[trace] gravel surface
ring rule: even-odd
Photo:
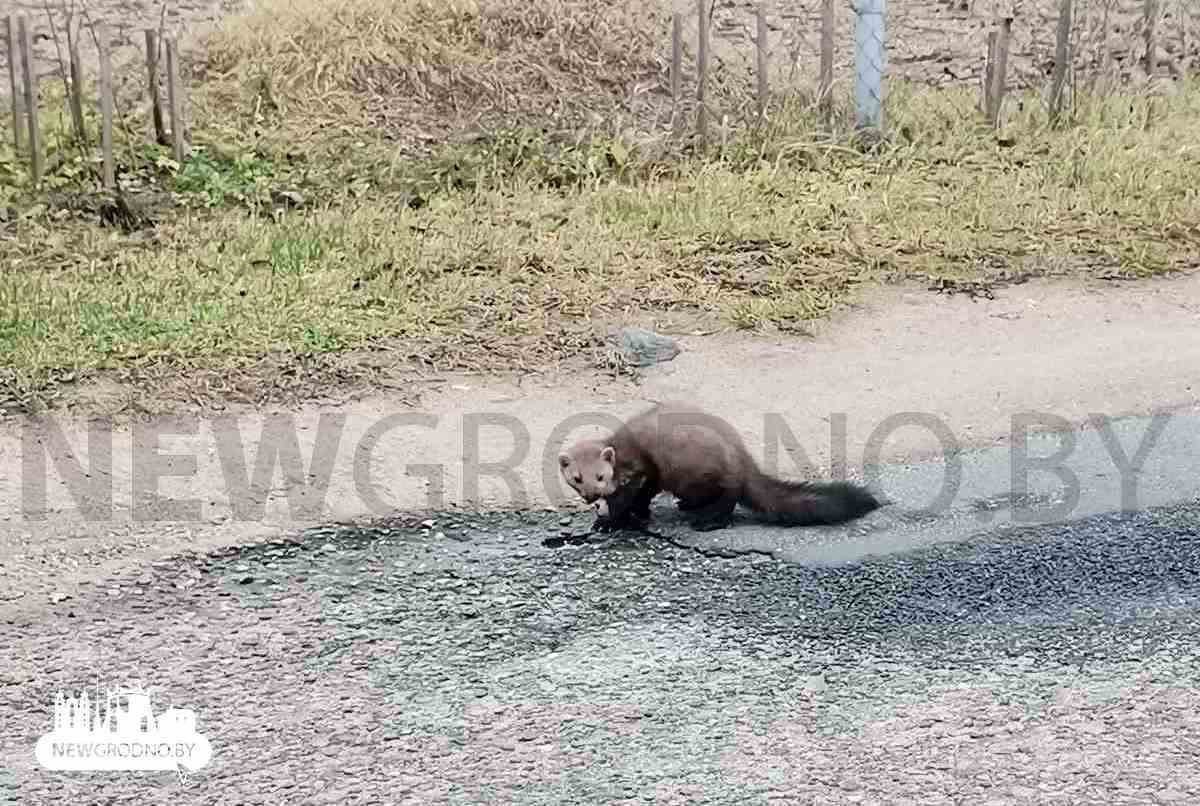
[[[712,558],[647,535],[623,534],[549,548],[545,540],[586,531],[588,517],[562,518],[557,514],[445,515],[422,527],[412,518],[369,529],[317,528],[292,540],[156,562],[136,575],[110,579],[38,616],[14,612],[1,626],[4,743],[0,802],[25,804],[260,803],[690,803],[1103,804],[1194,803],[1200,796],[1196,595],[1200,592],[1200,504],[980,535],[971,540],[821,567],[781,563],[764,557]],[[175,773],[54,773],[36,766],[31,749],[49,725],[53,692],[140,677],[153,687],[156,708],[192,707],[215,753],[209,765],[182,782]]]

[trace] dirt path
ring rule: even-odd
[[[1015,413],[1036,409],[1077,424],[1093,413],[1116,415],[1195,405],[1200,384],[1200,273],[1177,279],[1104,288],[1034,282],[1002,291],[994,302],[891,288],[835,319],[813,340],[780,342],[722,336],[682,338],[683,354],[649,374],[640,387],[599,383],[595,377],[567,376],[524,382],[453,377],[428,387],[415,410],[386,395],[335,409],[312,406],[271,418],[245,411],[227,419],[179,417],[94,432],[82,420],[52,419],[63,441],[24,420],[0,429],[0,607],[38,607],[82,581],[182,550],[270,539],[307,524],[387,515],[395,511],[450,506],[489,508],[579,506],[559,488],[554,464],[559,442],[589,433],[590,425],[566,420],[581,413],[620,418],[659,398],[691,398],[739,426],[755,454],[784,473],[800,473],[806,455],[818,474],[827,475],[837,454],[854,475],[873,431],[890,416],[915,411],[935,416],[963,448],[1004,442]],[[938,455],[942,449],[932,433],[912,425],[899,427],[882,445],[883,460]],[[505,461],[517,445],[510,485],[480,464]],[[286,481],[275,466],[258,458],[263,443],[283,451]],[[790,453],[780,425],[792,432],[804,455]],[[157,482],[149,475],[157,456],[163,475]],[[440,467],[441,480],[426,472],[429,465]],[[844,438],[830,437],[840,421]],[[156,483],[160,501],[148,500]]]

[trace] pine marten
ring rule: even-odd
[[[702,532],[729,526],[738,502],[765,516],[797,525],[833,524],[855,519],[882,506],[866,488],[846,482],[804,482],[783,480],[763,473],[745,447],[740,435],[724,420],[693,407],[664,402],[631,418],[608,438],[580,441],[559,455],[560,470],[569,485],[597,511],[596,529],[607,530],[626,526],[631,519],[649,520],[651,500],[662,490],[674,494],[680,511],[687,513],[694,529]]]

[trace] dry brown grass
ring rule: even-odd
[[[631,95],[646,89],[660,92],[664,68],[658,57],[667,23],[654,0],[614,0],[600,4],[584,0],[494,0],[484,3],[467,0],[352,0],[335,3],[302,0],[286,3],[284,14],[265,11],[229,25],[208,41],[206,58],[196,66],[206,84],[200,101],[207,110],[240,111],[232,125],[250,121],[276,136],[304,142],[326,139],[331,129],[361,139],[366,131],[410,146],[443,143],[453,136],[523,122],[570,128],[610,121],[618,110],[637,106]]]

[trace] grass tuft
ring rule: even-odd
[[[225,27],[208,41],[206,58],[195,67],[209,84],[201,104],[237,114],[227,124],[261,126],[267,137],[294,143],[328,142],[331,128],[354,141],[369,132],[412,146],[439,144],[456,136],[506,125],[514,119],[572,130],[609,117],[623,105],[632,84],[659,79],[658,51],[665,19],[654,0],[616,0],[601,5],[582,0],[491,0],[487,3],[470,0],[351,0],[334,4],[306,1],[270,5]]]

